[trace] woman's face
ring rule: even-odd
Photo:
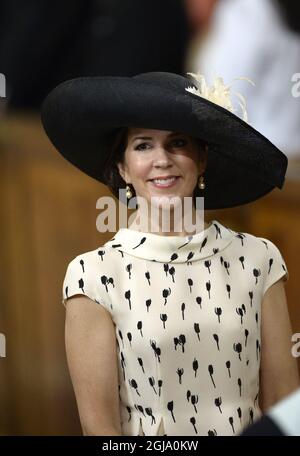
[[[152,197],[159,197],[163,196],[172,197],[176,196],[181,198],[186,197],[193,197],[193,192],[197,184],[199,175],[202,174],[205,168],[207,159],[207,151],[200,151],[198,143],[191,137],[185,134],[161,130],[134,128],[128,128],[128,134],[127,147],[125,151],[124,162],[118,164],[120,174],[125,182],[131,184],[134,188],[136,195],[143,197],[150,203]],[[163,179],[169,176],[173,177],[170,180]],[[162,180],[156,181],[157,178],[161,178]]]

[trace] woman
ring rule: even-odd
[[[290,353],[291,331],[283,282],[288,275],[285,263],[277,247],[269,240],[233,231],[216,220],[207,225],[203,212],[195,207],[195,197],[203,196],[206,209],[230,207],[253,201],[277,187],[282,188],[288,160],[276,147],[232,112],[228,89],[218,80],[214,89],[209,90],[200,76],[193,86],[188,78],[170,73],[146,73],[130,78],[107,77],[75,79],[61,84],[48,97],[43,105],[42,120],[48,136],[63,156],[89,175],[108,185],[115,195],[126,183],[128,201],[135,195],[139,206],[129,228],[122,228],[103,246],[77,256],[68,265],[63,287],[63,302],[66,306],[66,345],[68,362],[84,435],[236,435],[272,405],[297,387],[299,382],[296,364]],[[185,211],[181,204],[185,197],[193,199],[194,205]],[[197,228],[185,225],[186,217],[190,215]],[[171,226],[166,231],[162,221],[165,213]],[[177,221],[184,221],[181,229]]]

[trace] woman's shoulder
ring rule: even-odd
[[[264,269],[268,276],[271,270],[275,271],[277,270],[279,274],[286,274],[288,279],[288,270],[283,256],[278,246],[270,239],[247,232],[235,232],[236,239],[234,244],[239,254],[250,260]]]
[[[269,239],[264,237],[247,232],[241,232],[235,231],[235,242],[231,243],[232,248],[231,253],[233,259],[239,259],[245,269],[249,271],[256,279],[260,276],[263,283],[263,294],[273,284],[282,278],[285,282],[289,279],[289,274],[287,266],[283,256],[275,241]]]
[[[74,255],[70,260],[70,263],[74,262],[78,262],[82,263],[84,262],[95,263],[99,264],[99,262],[101,263],[102,261],[112,259],[112,257],[111,253],[113,249],[108,245],[103,244],[94,249],[78,253],[75,257]]]
[[[108,256],[109,249],[101,246],[94,249],[80,253],[67,262],[66,270],[63,282],[63,299],[62,303],[65,305],[67,299],[76,294],[83,294],[96,302],[96,303],[104,305],[107,310],[111,311],[110,299],[108,294],[108,290],[107,286],[113,284],[113,280],[110,271],[114,269],[113,264],[111,268],[109,267]],[[104,260],[105,254],[108,257]]]
[[[268,238],[267,238],[248,232],[230,230],[235,234],[236,241],[239,242],[242,247],[248,248],[253,249],[251,248],[256,248],[262,251],[267,251],[272,252],[278,250],[278,248],[274,242]]]

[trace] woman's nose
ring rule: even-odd
[[[168,150],[163,146],[159,146],[161,147],[157,147],[155,151],[154,164],[157,165],[162,165],[171,164],[171,161],[170,156]]]

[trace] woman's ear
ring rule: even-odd
[[[122,178],[126,183],[130,183],[130,180],[128,180],[128,174],[125,169],[126,167],[122,162],[118,162],[117,165],[119,172],[119,173]]]
[[[119,172],[120,175],[124,181],[126,181],[125,177],[124,168],[123,164],[120,162],[118,162],[117,165]]]

